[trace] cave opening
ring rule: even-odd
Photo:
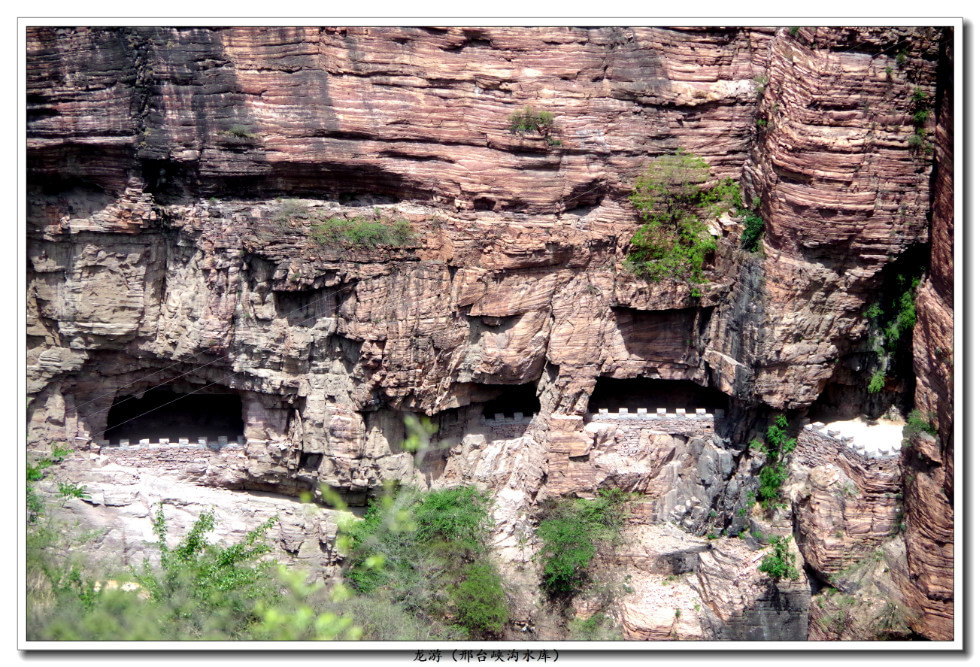
[[[589,413],[595,413],[602,408],[616,413],[621,408],[626,408],[633,412],[638,408],[646,408],[652,412],[658,408],[665,408],[670,411],[682,408],[689,410],[703,408],[711,410],[728,408],[728,397],[722,392],[715,389],[704,387],[690,380],[667,380],[643,378],[621,379],[600,377],[590,398],[588,409]]]
[[[535,383],[528,383],[519,385],[500,387],[500,394],[483,404],[483,418],[492,419],[498,414],[502,414],[509,418],[518,412],[527,417],[532,417],[540,412],[541,406],[537,395]]]
[[[240,395],[234,392],[192,393],[181,393],[168,389],[153,388],[147,391],[140,398],[130,395],[117,397],[109,411],[104,438],[117,445],[120,439],[128,439],[134,443],[141,439],[149,439],[152,443],[167,437],[173,442],[186,437],[193,443],[200,437],[215,438],[226,436],[231,442],[244,435],[243,407]]]

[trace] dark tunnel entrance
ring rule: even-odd
[[[487,419],[493,419],[496,414],[502,414],[511,419],[515,413],[522,413],[524,417],[534,417],[540,410],[540,402],[536,394],[536,384],[531,382],[526,384],[503,387],[501,393],[495,398],[485,403],[483,407],[483,416]]]
[[[226,435],[231,442],[244,434],[241,397],[236,393],[179,393],[165,389],[150,389],[140,398],[126,396],[116,399],[109,411],[104,438],[116,445],[121,437],[134,442],[149,438],[152,443],[167,437],[174,443],[180,438],[187,438],[194,442],[200,437],[215,438]]]
[[[714,389],[703,387],[691,381],[683,380],[659,380],[643,378],[619,379],[600,377],[590,398],[588,411],[595,414],[600,409],[607,409],[615,414],[621,408],[628,408],[632,413],[638,408],[647,408],[651,413],[658,408],[666,408],[669,412],[681,408],[691,411],[697,408],[704,408],[710,411],[717,409],[728,409],[728,398],[724,393]]]

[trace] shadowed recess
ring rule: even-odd
[[[140,398],[126,396],[116,399],[109,411],[105,438],[115,445],[122,437],[134,444],[141,439],[149,438],[152,443],[161,438],[169,438],[174,443],[180,438],[187,438],[194,442],[200,437],[215,438],[226,435],[231,441],[244,434],[241,397],[235,393],[207,393],[183,394],[164,389],[151,389]]]
[[[601,407],[616,413],[619,408],[628,408],[631,412],[639,408],[646,408],[652,412],[657,408],[665,408],[672,410],[683,408],[691,411],[697,408],[714,409],[727,409],[727,395],[714,389],[703,387],[691,381],[681,380],[657,380],[644,378],[618,379],[600,377],[589,403],[589,413],[596,413]]]
[[[528,383],[502,388],[502,393],[495,398],[485,403],[483,410],[483,417],[491,419],[497,414],[501,414],[511,418],[515,413],[520,412],[526,417],[532,417],[540,411],[540,402],[536,394],[536,383]]]

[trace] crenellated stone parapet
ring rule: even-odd
[[[493,418],[482,417],[481,422],[482,426],[490,431],[494,439],[505,440],[520,437],[524,434],[533,418],[533,415],[526,415],[520,412],[515,412],[510,415],[499,413],[494,414]]]
[[[586,422],[613,423],[621,427],[645,429],[652,429],[668,433],[697,436],[714,434],[716,421],[724,418],[724,410],[709,411],[704,408],[696,408],[690,411],[684,408],[670,410],[663,408],[650,409],[646,408],[637,408],[635,412],[630,412],[628,408],[620,408],[615,411],[600,409],[596,412],[587,414]]]
[[[872,458],[877,459],[896,459],[901,451],[901,442],[882,443],[880,447],[870,447],[867,443],[858,441],[852,436],[844,435],[820,422],[815,422],[810,424],[806,424],[801,435],[806,434],[814,438],[828,441],[832,446],[845,449],[849,452],[864,459]]]
[[[98,439],[91,442],[101,450],[116,450],[123,451],[128,450],[166,448],[208,449],[213,450],[228,448],[242,448],[249,443],[265,443],[269,441],[263,441],[247,439],[242,435],[230,440],[228,436],[220,436],[216,438],[201,437],[195,438],[179,438],[175,440],[168,438],[160,438],[155,440],[147,438],[136,440],[122,438],[115,444],[106,439]]]

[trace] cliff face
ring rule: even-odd
[[[892,271],[930,242],[931,266],[917,300],[914,375],[892,374],[882,396],[900,407],[914,383],[916,407],[939,414],[940,445],[914,467],[909,510],[907,603],[926,614],[916,632],[945,639],[951,630],[952,507],[929,500],[937,489],[952,498],[951,370],[952,336],[951,90],[941,77],[943,33],[933,29],[561,28],[311,28],[37,28],[28,32],[28,333],[29,447],[67,439],[103,458],[119,455],[99,443],[121,420],[113,405],[163,383],[175,393],[232,394],[240,401],[243,450],[195,479],[203,485],[297,493],[324,483],[360,501],[389,478],[438,485],[476,482],[495,492],[500,555],[515,564],[525,557],[517,545],[540,498],[616,486],[644,494],[647,522],[676,521],[695,533],[744,530],[735,514],[760,465],[745,449],[748,434],[770,411],[789,410],[798,425],[859,395],[866,409],[882,407],[864,392],[874,357],[865,310],[877,301]],[[767,222],[761,255],[741,250],[742,223],[727,214],[711,224],[718,245],[700,297],[681,284],[644,282],[622,267],[638,222],[627,195],[650,159],[679,149],[704,157],[714,178],[736,178]],[[826,485],[811,477],[812,494],[790,511],[802,512],[801,556],[824,574],[841,570],[888,536],[880,521],[895,509],[879,495],[886,483],[858,465],[843,470],[869,497],[847,508],[852,526],[872,525],[871,534],[834,544],[827,536]],[[689,636],[753,636],[770,607],[793,610],[773,636],[796,638],[808,602],[795,590],[760,593],[759,609],[727,625],[715,617]],[[411,241],[365,247],[318,239],[318,224],[336,218],[408,221]],[[608,408],[706,408],[711,427],[695,431],[666,422],[599,420],[602,401]],[[405,415],[431,416],[441,445],[417,465],[402,447]],[[923,128],[939,166],[931,196],[933,155],[909,149],[913,90],[940,104]],[[551,136],[510,133],[511,115],[526,106],[554,114]],[[714,561],[749,558],[735,548],[717,548],[697,571],[704,590],[720,587]],[[670,635],[662,626],[642,628],[640,610],[623,623],[635,637]]]
[[[953,537],[954,443],[953,420],[953,342],[950,333],[954,326],[953,235],[954,212],[953,167],[953,53],[951,39],[947,39],[940,63],[937,96],[936,166],[932,205],[931,250],[928,275],[916,301],[918,317],[914,334],[915,371],[917,379],[915,401],[917,410],[938,424],[936,438],[923,434],[913,440],[907,455],[906,466],[910,473],[906,480],[909,510],[907,543],[911,580],[905,591],[912,607],[924,612],[916,627],[923,635],[948,639],[953,638]]]

